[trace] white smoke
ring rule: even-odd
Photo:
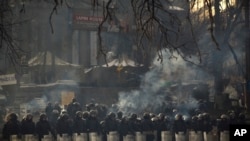
[[[41,98],[35,98],[30,101],[27,103],[26,102],[27,107],[27,111],[30,111],[31,113],[38,112],[43,112],[47,104],[48,100],[46,96],[42,96]]]
[[[197,108],[197,101],[192,98],[193,97],[187,96],[183,96],[185,93],[185,91],[181,89],[183,88],[178,86],[176,93],[172,93],[167,90],[174,84],[181,84],[184,82],[189,82],[197,77],[197,71],[193,68],[185,61],[179,56],[176,54],[171,59],[170,55],[163,51],[163,62],[158,61],[156,57],[153,63],[151,70],[144,75],[141,83],[139,89],[127,92],[120,92],[118,101],[117,105],[120,111],[123,111],[125,115],[130,115],[128,114],[135,113],[140,114],[144,112],[157,112],[164,106],[172,105],[166,101],[165,97],[168,96],[183,104],[181,106],[186,109]]]

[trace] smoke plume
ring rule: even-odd
[[[153,64],[149,72],[146,73],[143,77],[139,89],[126,92],[120,92],[118,101],[117,105],[119,110],[123,112],[126,116],[132,113],[142,114],[144,112],[150,112],[154,113],[158,112],[162,112],[163,108],[171,107],[180,109],[183,112],[187,111],[198,106],[197,101],[189,95],[187,97],[185,90],[181,89],[185,82],[190,82],[196,78],[197,78],[197,71],[179,56],[175,54],[174,55],[170,55],[163,51],[163,58],[164,56],[163,62],[158,62],[156,57],[154,61],[153,60]],[[174,93],[168,90],[176,84]],[[167,100],[166,97],[170,97],[171,101]]]

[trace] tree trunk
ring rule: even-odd
[[[215,80],[214,78],[215,95],[217,96],[222,94],[223,88],[222,73],[223,55],[221,50],[216,50],[213,56],[214,76]],[[220,12],[220,0],[215,0],[214,7],[215,5],[215,17],[214,15],[215,32],[214,32],[216,39],[219,44],[220,45],[222,37],[221,36],[221,24],[220,17],[221,19]],[[218,46],[221,48],[219,49],[222,49],[222,46]]]
[[[250,110],[250,54],[249,56],[250,52],[250,35],[249,37],[250,32],[248,31],[250,31],[249,16],[249,0],[245,0],[244,3],[245,1],[245,23],[246,33],[247,31],[246,36],[247,36],[246,39],[246,46],[245,44],[246,52],[246,86],[245,101],[246,107],[249,112]]]

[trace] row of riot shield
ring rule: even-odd
[[[219,137],[216,133],[210,132],[206,132],[196,131],[198,132],[193,131],[189,131],[188,135],[188,137],[185,133],[181,132],[177,134],[175,134],[175,141],[219,141],[217,140],[222,141],[229,141],[229,131],[224,131],[219,133]],[[172,141],[172,139],[169,139],[171,138],[164,140],[166,139],[162,138],[162,141]],[[170,136],[171,136],[171,134],[167,135]]]
[[[79,133],[81,134],[74,133],[72,137],[67,134],[57,135],[57,139],[56,140],[50,135],[44,135],[44,137],[40,140],[43,141],[101,141],[101,136],[96,133],[89,133],[89,137],[87,133]],[[13,135],[10,137],[10,141],[38,141],[38,138],[36,136],[32,135],[25,135],[21,137],[23,138],[19,138],[18,135]],[[112,133],[111,135],[110,133],[110,138],[115,141]]]
[[[11,135],[10,137],[10,141],[37,141],[38,140],[35,136],[31,134],[26,134],[28,135],[23,135],[21,138],[17,135]]]
[[[130,135],[130,134],[123,137],[123,141],[149,141],[147,140],[153,141],[157,141],[157,132],[155,131],[151,131],[149,132],[135,132],[135,135]]]
[[[19,135],[11,135],[10,137],[10,141],[38,141],[39,140],[38,137],[35,136],[31,134],[25,134],[27,135],[23,135],[20,139],[20,137],[17,136]],[[53,141],[53,139],[50,135],[46,135],[40,140],[43,141]]]
[[[173,141],[173,135],[174,135],[175,141],[222,141],[229,141],[229,131],[224,131],[219,133],[219,135],[216,134],[212,132],[207,132],[209,133],[199,131],[195,132],[193,131],[189,131],[187,135],[183,132],[179,132],[178,134],[171,134],[173,133],[169,131],[162,131],[161,134],[161,141]],[[101,135],[95,132],[91,132],[93,133],[82,133],[80,134],[74,133],[72,137],[67,135],[68,134],[64,134],[60,136],[58,135],[56,140],[54,140],[52,136],[50,135],[46,135],[40,140],[44,141],[102,141],[102,139]],[[151,133],[137,132],[136,131],[135,135],[127,134],[129,135],[123,136],[123,141],[145,141],[150,140],[146,137]],[[38,141],[37,137],[33,135],[25,135],[20,138],[16,135],[12,135],[10,139],[10,141]],[[119,136],[118,132],[109,132],[109,134],[107,134],[107,141],[119,141]],[[151,134],[155,137],[156,137],[156,132],[152,132]],[[151,141],[156,141],[157,139],[155,138]]]
[[[178,133],[180,134],[175,134],[175,141],[216,141],[218,140],[218,136],[212,132],[207,132],[209,133],[198,131],[199,132],[190,131],[187,137],[186,134],[182,132]],[[146,134],[142,132],[136,132],[135,135],[127,135],[123,137],[123,141],[147,141],[147,132]],[[172,135],[173,136],[172,132],[168,131],[162,131],[161,134],[161,141],[172,141],[173,139]],[[107,141],[119,141],[119,134],[116,132],[109,132],[109,134],[107,136]],[[229,141],[229,132],[227,131],[223,131],[225,132],[220,132],[219,139],[219,141]],[[89,141],[101,141],[101,136],[96,133],[90,133],[89,136]],[[156,132],[152,132],[151,134],[155,137],[152,141],[156,141]],[[76,140],[73,139],[73,141],[83,141],[87,141],[87,137],[85,135],[85,140],[76,139]]]

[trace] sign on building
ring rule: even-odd
[[[87,30],[95,31],[98,30],[98,27],[103,20],[103,17],[101,13],[97,11],[90,10],[78,9],[74,9],[72,13],[72,21],[73,27],[74,29]]]

